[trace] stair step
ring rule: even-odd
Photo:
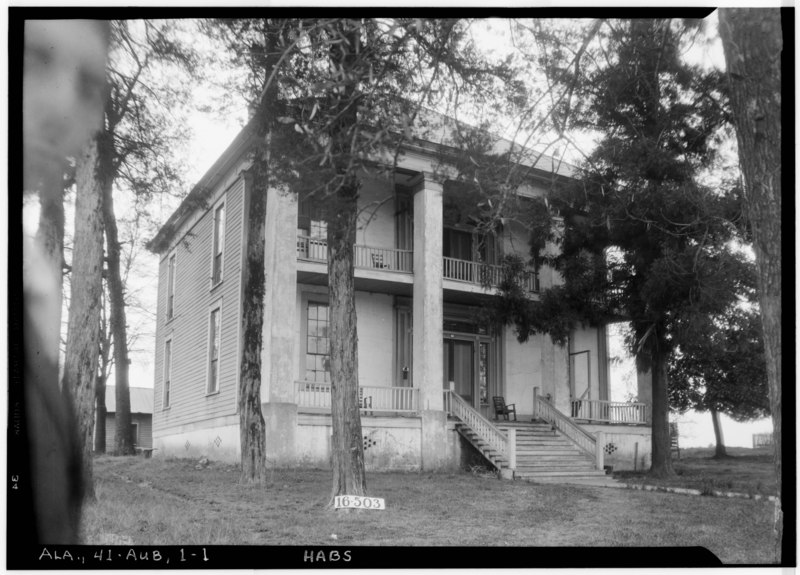
[[[560,448],[540,448],[535,449],[517,450],[517,455],[525,457],[526,456],[533,457],[553,455],[566,456],[583,457],[583,452],[576,449]]]
[[[555,462],[523,462],[517,461],[516,465],[518,469],[528,469],[537,471],[548,470],[553,470],[555,471],[567,469],[596,469],[595,465],[591,462],[577,462],[573,461]]]
[[[580,476],[589,477],[607,477],[604,471],[594,470],[573,470],[543,471],[530,471],[517,469],[515,474],[521,477],[531,478],[566,477],[576,477]]]
[[[532,449],[549,449],[556,448],[578,450],[580,449],[574,444],[570,442],[536,442],[534,443],[517,443],[517,448]]]
[[[517,459],[520,463],[539,462],[545,463],[552,462],[559,462],[568,461],[580,463],[582,464],[586,462],[593,462],[591,458],[580,457],[572,455],[548,456],[530,456],[517,454]]]

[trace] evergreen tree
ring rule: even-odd
[[[587,48],[587,66],[566,66],[562,50],[549,52],[543,63],[553,81],[569,86],[574,97],[560,100],[554,112],[562,130],[595,130],[602,136],[595,150],[587,156],[576,183],[553,190],[549,197],[527,202],[533,256],[559,270],[565,282],[545,291],[538,303],[525,300],[511,282],[504,286],[507,295],[492,312],[495,317],[515,322],[521,340],[531,333],[548,332],[558,341],[565,342],[571,328],[582,322],[592,324],[623,318],[632,322],[632,335],[628,342],[640,369],[652,373],[652,475],[672,475],[668,421],[668,361],[679,340],[682,327],[694,318],[722,312],[744,287],[740,283],[746,263],[727,243],[738,234],[732,222],[741,216],[734,193],[701,184],[701,174],[714,163],[719,130],[726,120],[720,75],[685,64],[680,55],[687,35],[693,32],[695,23],[656,19],[622,21],[605,21],[601,27],[591,26],[596,39]],[[560,245],[558,256],[546,250],[550,241]]]

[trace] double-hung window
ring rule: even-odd
[[[222,281],[222,272],[224,245],[225,221],[225,203],[218,206],[214,211],[213,235],[212,258],[212,287]]]
[[[208,369],[208,378],[207,393],[209,394],[218,392],[219,386],[219,369],[220,347],[220,306],[212,309],[210,316],[209,334]]]
[[[307,307],[306,365],[305,374],[305,380],[309,382],[330,382],[330,364],[329,353],[330,343],[329,334],[330,324],[328,303],[309,301]]]
[[[168,263],[168,279],[167,286],[168,284],[167,305],[167,319],[169,320],[174,317],[175,291],[175,285],[176,279],[175,275],[176,269],[176,254],[173,253],[169,258]]]
[[[172,339],[168,339],[165,341],[164,356],[164,382],[163,405],[164,410],[170,406],[171,371],[172,363]]]

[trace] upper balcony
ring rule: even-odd
[[[356,279],[412,285],[413,281],[413,250],[383,248],[361,245],[354,245],[354,265]],[[485,286],[498,287],[503,277],[503,266],[449,257],[442,257],[442,276],[445,289],[474,293],[486,293]],[[307,281],[311,274],[327,274],[327,239],[301,235],[297,235],[297,248],[298,270],[303,274],[302,279]],[[523,280],[523,288],[530,294],[539,293],[539,277],[535,272],[527,272]]]

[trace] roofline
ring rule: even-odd
[[[210,191],[219,181],[222,174],[232,167],[243,152],[255,142],[256,137],[255,124],[255,115],[241,130],[231,143],[200,179],[183,200],[179,206],[150,241],[146,243],[146,248],[153,253],[162,254],[169,246],[170,240],[180,227],[194,212],[197,206],[197,200]],[[565,161],[558,161],[543,152],[537,157],[550,159],[552,165],[561,166],[554,173],[532,165],[522,163],[531,169],[533,176],[540,180],[548,181],[555,177],[560,179],[569,178],[578,171],[577,167]],[[416,137],[411,141],[400,146],[407,150],[427,153],[436,152],[446,156],[452,154],[456,148],[450,145]],[[504,138],[499,138],[497,143],[501,142],[511,150],[522,147]],[[450,122],[455,120],[436,112],[432,112]]]
[[[194,211],[197,199],[210,190],[219,182],[221,175],[229,169],[239,158],[244,151],[251,146],[256,137],[255,128],[255,118],[252,118],[240,131],[229,145],[189,192],[175,211],[161,227],[157,233],[145,246],[150,251],[157,254],[162,253],[168,246],[172,236]]]

